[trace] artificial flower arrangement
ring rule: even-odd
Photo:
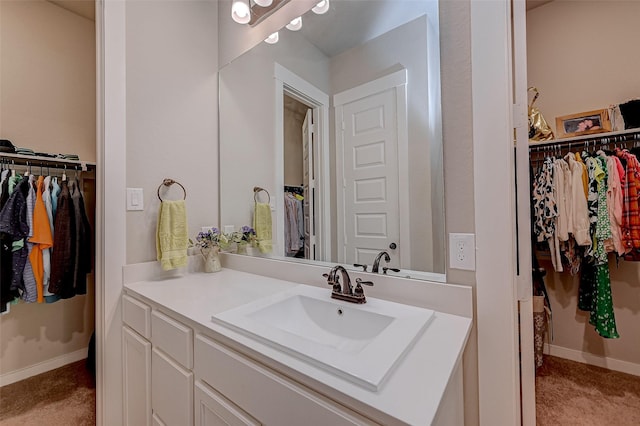
[[[192,240],[189,240],[192,246],[200,248],[201,250],[205,249],[209,249],[215,247],[225,248],[229,243],[229,238],[224,234],[219,231],[219,229],[214,227],[205,232],[199,232],[196,238],[195,244]]]
[[[219,231],[219,229],[214,227],[206,231],[199,232],[196,238],[196,242],[189,240],[191,246],[200,248],[201,253],[204,259],[204,268],[205,272],[216,272],[221,270],[221,263],[218,254],[221,248],[226,248],[229,244],[228,237]]]
[[[247,246],[255,247],[257,243],[256,233],[254,229],[248,226],[243,226],[240,231],[235,231],[227,236],[228,241],[231,243],[235,243],[237,248],[237,253],[242,254],[246,254],[246,250]]]

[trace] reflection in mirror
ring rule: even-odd
[[[220,188],[221,226],[234,225],[236,229],[253,221],[253,186],[265,187],[271,194],[273,251],[270,256],[299,261],[366,265],[369,272],[376,263],[379,273],[444,280],[445,263],[444,218],[438,24],[438,2],[403,0],[359,1],[332,0],[330,10],[325,15],[304,14],[300,31],[280,30],[278,43],[261,43],[220,70]]]

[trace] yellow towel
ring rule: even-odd
[[[259,250],[263,253],[271,253],[272,249],[272,227],[271,208],[268,203],[261,203],[255,202],[254,221],[254,227]]]
[[[178,201],[162,201],[160,205],[157,228],[156,249],[157,247],[157,259],[161,264],[163,270],[169,270],[188,265],[187,264],[188,232],[186,209],[186,204],[183,199]]]

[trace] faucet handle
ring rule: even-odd
[[[398,272],[400,272],[400,269],[396,268],[383,267],[383,274],[387,274],[387,271]]]
[[[327,279],[327,284],[333,286],[333,291],[336,292],[340,293],[341,291],[341,286],[338,279],[336,277],[335,281],[331,279],[331,275],[326,273],[325,273],[321,275]]]
[[[356,283],[359,285],[364,285],[373,286],[374,284],[374,282],[370,281],[364,281],[361,279],[360,278],[356,278]]]
[[[368,267],[368,265],[364,264],[353,264],[354,267],[361,267],[363,268],[363,272],[366,272]]]

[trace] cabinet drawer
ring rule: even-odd
[[[195,408],[195,426],[260,426],[260,423],[230,401],[218,392],[206,385],[204,382],[196,381],[194,392]]]
[[[161,349],[175,360],[190,370],[193,366],[193,334],[192,329],[158,311],[154,310],[151,315],[152,329],[152,335],[151,339],[153,346]]]
[[[152,348],[152,382],[153,386],[152,397],[152,409],[156,423],[168,426],[186,426],[193,425],[193,373],[185,369],[158,349]]]
[[[147,305],[127,295],[123,295],[123,322],[142,336],[148,340],[151,336],[150,318],[151,308]]]
[[[277,372],[259,364],[205,336],[197,335],[195,342],[195,370],[196,378],[205,382],[259,421],[264,424],[283,425],[358,425],[375,423],[339,405],[327,398],[290,380]]]

